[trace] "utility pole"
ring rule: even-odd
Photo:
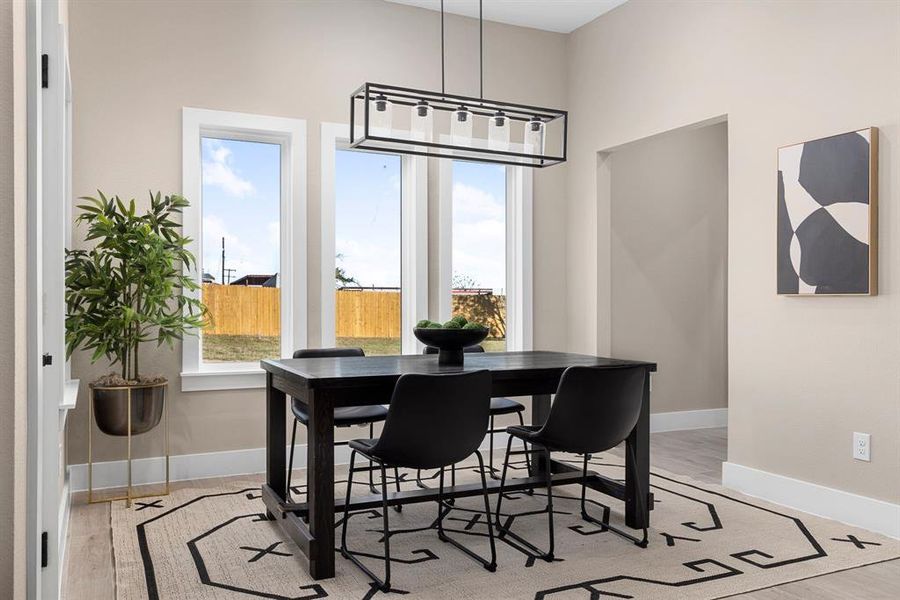
[[[229,285],[231,276],[234,273],[235,269],[225,267],[225,239],[226,238],[222,237],[221,254],[221,280],[223,285]]]

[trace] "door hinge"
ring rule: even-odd
[[[52,355],[48,353],[44,353],[42,357],[42,366],[48,366],[52,365],[53,359]]]
[[[41,567],[45,569],[48,565],[49,560],[48,553],[48,531],[43,531],[41,537]]]
[[[42,54],[41,59],[41,88],[49,88],[49,56],[46,54]]]

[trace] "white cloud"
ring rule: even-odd
[[[344,268],[347,275],[353,277],[363,286],[400,286],[400,262],[399,245],[386,246],[385,244],[369,243],[363,240],[342,238],[338,237],[336,241],[336,253],[343,257],[337,261],[337,265]]]
[[[232,151],[217,140],[211,139],[203,139],[204,151],[202,165],[202,178],[203,184],[218,187],[228,194],[240,198],[255,194],[255,188],[250,181],[242,178],[233,168]]]
[[[486,191],[461,183],[453,183],[453,204],[454,222],[472,222],[484,219],[503,219],[505,211],[505,201],[492,195]]]

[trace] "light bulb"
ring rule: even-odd
[[[432,141],[433,129],[433,109],[426,101],[422,100],[415,105],[412,118],[412,128],[413,139],[428,142]]]
[[[502,111],[498,111],[488,119],[488,148],[506,150],[509,146],[510,130],[509,119]]]
[[[544,142],[545,124],[539,117],[534,117],[526,123],[524,139],[525,151],[530,154],[540,155],[544,155]]]
[[[457,110],[453,111],[451,117],[451,136],[455,145],[469,145],[472,136],[473,126],[473,114],[464,106],[460,106]]]
[[[372,133],[377,136],[389,137],[391,133],[393,105],[383,94],[379,94],[372,102],[374,109],[370,114]]]

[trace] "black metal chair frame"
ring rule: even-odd
[[[341,535],[340,553],[343,557],[350,560],[375,582],[381,591],[390,592],[390,535],[386,468],[439,469],[438,516],[434,525],[441,541],[452,545],[490,571],[496,571],[496,550],[483,457],[478,449],[487,428],[491,379],[489,371],[436,375],[403,375],[396,383],[381,438],[350,441],[351,455]],[[444,496],[445,469],[473,455],[477,457],[481,483],[485,521],[490,542],[490,560],[480,556],[448,535],[443,524],[444,518],[454,508]],[[384,565],[384,580],[361,562],[358,556],[379,557],[349,550],[347,546],[347,528],[351,515],[350,509],[354,474],[363,470],[356,467],[356,453],[377,464],[381,472],[381,503],[383,523]]]
[[[378,585],[378,588],[385,592],[390,591],[391,570],[390,565],[390,534],[387,489],[385,478],[386,468],[391,466],[364,452],[353,449],[351,453],[348,480],[342,525],[340,550],[343,557],[350,560]],[[367,470],[354,468],[357,451],[371,461],[378,463],[382,476],[382,487],[381,492],[382,504],[384,557],[385,579],[379,578],[376,574],[359,560],[358,556],[374,556],[348,550],[346,540],[347,524],[350,517],[350,500],[354,473]],[[476,451],[482,483],[486,522],[488,529],[491,552],[490,560],[485,559],[447,535],[445,530],[443,526],[443,519],[455,508],[449,501],[444,499],[444,474],[445,468],[441,468],[439,478],[438,517],[432,527],[437,527],[439,540],[449,543],[479,563],[490,572],[497,571],[495,538],[491,521],[491,513],[484,470],[484,462],[480,451]]]
[[[558,441],[574,428],[572,419],[581,413],[571,411],[572,405],[569,401],[569,408],[563,407],[561,412],[567,412],[568,422],[561,416],[563,420],[556,422],[555,433],[545,433],[554,417],[553,407],[546,426],[540,427],[530,427],[529,431],[517,430],[513,427],[506,429],[509,435],[503,469],[501,475],[495,517],[495,523],[498,530],[498,537],[508,536],[517,541],[535,553],[537,557],[549,562],[553,560],[555,547],[553,513],[553,498],[551,466],[551,451],[566,451],[566,444]],[[529,452],[528,450],[512,452],[512,440],[517,437],[531,444],[532,448],[530,452],[544,454],[543,467],[547,492],[547,503],[545,509],[534,514],[546,512],[548,516],[549,548],[544,551],[510,530],[514,515],[510,515],[505,522],[501,522],[501,509],[507,472],[510,456]],[[582,482],[580,505],[582,519],[600,527],[604,531],[610,531],[632,542],[643,549],[648,546],[648,530],[644,526],[642,538],[638,538],[611,525],[609,521],[609,508],[605,506],[600,520],[588,514],[586,504],[586,485]],[[626,466],[630,471],[629,475],[637,487],[638,509],[642,514],[646,512],[646,494],[648,490],[641,490],[633,449],[626,443],[627,460]],[[579,378],[591,369],[583,367],[573,367],[565,372],[560,382],[561,392],[569,372],[573,372],[573,387],[565,393],[577,395]],[[582,478],[586,479],[588,475],[588,463],[591,453],[575,451],[583,457]],[[603,445],[596,449],[611,447],[623,441],[618,431],[611,440],[608,436]],[[627,417],[620,419],[623,427],[629,427]],[[554,439],[553,435],[558,436],[552,447],[544,442]],[[546,436],[543,442],[537,439],[535,434]],[[582,431],[591,431],[589,421],[586,428],[582,425]],[[587,369],[587,371],[574,371],[576,369]],[[572,396],[567,396],[567,400],[571,401]],[[582,438],[580,444],[586,444]],[[561,429],[560,422],[564,423]]]

